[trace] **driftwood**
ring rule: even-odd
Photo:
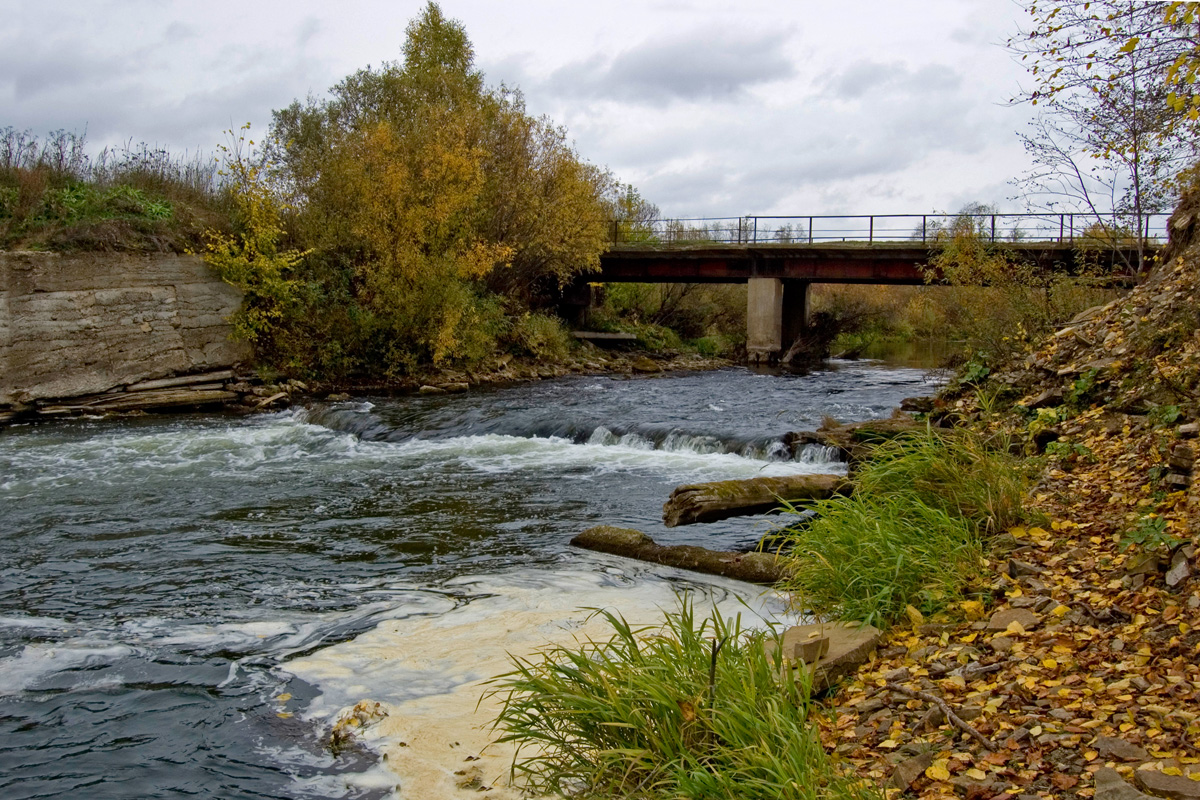
[[[785,560],[767,552],[743,553],[715,551],[696,546],[665,546],[657,544],[647,535],[635,530],[603,525],[587,529],[572,539],[570,544],[577,547],[708,574],[712,574],[758,584],[773,584],[789,575]]]
[[[987,749],[994,752],[998,749],[996,745],[975,728],[958,716],[944,699],[926,692],[909,689],[894,682],[889,681],[885,684],[887,689],[913,699],[922,700],[936,705],[952,724],[978,741]]]
[[[732,517],[765,513],[781,506],[780,500],[795,502],[828,498],[839,493],[848,493],[850,485],[845,477],[831,474],[808,474],[783,477],[764,477],[745,480],[731,480],[681,486],[676,488],[663,508],[663,520],[667,527],[722,520]]]

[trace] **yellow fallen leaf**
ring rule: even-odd
[[[1051,658],[1045,658],[1041,663],[1042,666],[1047,669],[1055,669],[1058,667],[1058,663],[1055,659]]]
[[[294,715],[290,712],[277,712],[276,716],[283,719],[287,719],[292,717]]]
[[[924,622],[924,617],[918,609],[911,605],[906,605],[905,610],[906,614],[914,627],[922,625]]]
[[[1007,591],[1007,596],[1011,598],[1017,598],[1023,596],[1023,592],[1020,587],[1015,586]]]
[[[935,764],[925,769],[925,775],[935,781],[947,781],[951,778],[948,770],[945,766]]]
[[[1070,611],[1069,607],[1063,604],[1058,604],[1051,612],[1051,614],[1057,617],[1061,617],[1066,615]]]
[[[1016,526],[1008,529],[1008,533],[1015,538],[1025,538],[1027,535],[1027,531],[1024,527]]]
[[[987,777],[987,773],[977,768],[973,768],[966,771],[965,775],[975,780],[985,780]]]
[[[1006,632],[1012,634],[1022,634],[1026,632],[1023,626],[1019,621],[1013,620],[1015,621],[1010,622],[1006,629]]]
[[[968,644],[974,642],[978,637],[978,632],[973,632],[965,636],[961,637],[960,642]]]
[[[880,743],[878,747],[886,749],[891,749],[895,748],[899,745],[895,740],[887,739]]]
[[[984,606],[982,602],[975,600],[968,600],[960,603],[960,607],[969,620],[981,619],[985,612]]]
[[[1098,756],[1098,752],[1094,750],[1085,751],[1084,756],[1085,760],[1089,762],[1095,760]]]
[[[292,695],[289,693],[283,693],[278,695],[276,699],[281,702],[286,702],[292,698]]]
[[[1030,735],[1034,737],[1041,735],[1043,731],[1042,726],[1038,725],[1030,729]]]
[[[1182,770],[1177,767],[1172,766],[1170,767],[1164,767],[1161,771],[1164,775],[1179,776],[1183,776]]]

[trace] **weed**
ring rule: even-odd
[[[1066,404],[1072,408],[1081,409],[1088,405],[1096,388],[1096,379],[1099,371],[1095,369],[1089,369],[1083,373],[1073,382],[1072,387],[1065,397]]]
[[[1123,552],[1136,545],[1144,552],[1164,551],[1169,550],[1181,543],[1181,539],[1167,531],[1167,523],[1166,519],[1155,514],[1150,514],[1141,518],[1136,526],[1123,534],[1119,541],[1119,550]]]
[[[910,604],[926,615],[939,612],[956,600],[979,569],[983,550],[978,532],[967,521],[926,505],[911,494],[888,496],[859,495],[815,503],[816,518],[811,525],[792,532],[791,556],[795,576],[786,587],[804,597],[807,612],[884,626],[901,617]]]
[[[1159,405],[1150,409],[1147,414],[1148,419],[1156,426],[1165,426],[1173,424],[1181,418],[1182,412],[1181,408],[1177,405]]]

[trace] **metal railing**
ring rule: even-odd
[[[1073,213],[998,213],[994,214],[928,214],[754,216],[707,218],[660,219],[636,225],[614,222],[612,230],[613,242],[619,244],[780,244],[937,242],[954,233],[956,226],[969,225],[976,234],[993,242],[1023,242],[1094,243],[1099,246],[1134,243],[1140,238],[1151,245],[1165,241],[1168,214],[1147,214],[1137,221],[1137,231],[1133,231],[1131,219],[1102,219],[1093,214]]]

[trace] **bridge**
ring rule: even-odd
[[[713,219],[657,220],[630,230],[614,224],[613,243],[601,257],[601,274],[586,276],[589,282],[704,283],[744,283],[748,284],[747,351],[751,362],[773,361],[801,334],[809,319],[809,293],[812,283],[919,285],[927,283],[927,267],[954,221],[968,220],[977,235],[1019,259],[1037,264],[1043,270],[1073,273],[1083,261],[1102,274],[1134,280],[1144,260],[1160,246],[1168,215],[1147,215],[1138,226],[1140,237],[1123,231],[1115,237],[1099,227],[1093,214],[975,214],[971,215],[911,215],[752,217]]]

